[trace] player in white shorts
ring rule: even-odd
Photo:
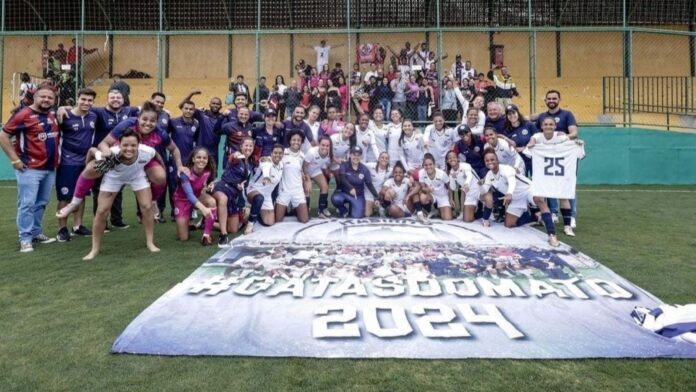
[[[455,128],[449,128],[445,127],[445,122],[443,114],[440,112],[435,112],[432,116],[432,124],[427,126],[424,131],[423,137],[425,150],[433,155],[437,168],[444,170],[446,166],[446,158],[447,152],[451,150],[456,142],[459,141],[459,136]]]
[[[390,114],[391,123],[387,125],[387,151],[390,157],[390,166],[393,166],[400,158],[399,151],[400,153],[399,141],[402,134],[402,117],[401,110],[397,109],[393,109]]]
[[[419,186],[407,177],[406,170],[401,162],[397,161],[392,171],[392,177],[385,181],[380,192],[380,202],[385,208],[388,215],[394,218],[401,218],[409,216],[414,211],[413,200],[418,197]]]
[[[378,106],[373,110],[372,114],[372,118],[369,123],[369,128],[375,136],[375,140],[377,148],[380,153],[387,151],[388,124],[384,123],[384,112],[382,108]]]
[[[284,156],[282,160],[283,168],[283,173],[280,181],[278,194],[275,207],[275,222],[281,222],[284,218],[288,207],[294,207],[296,211],[297,220],[302,223],[306,223],[309,219],[309,209],[306,202],[303,184],[304,180],[303,168],[304,162],[304,156],[300,149],[304,139],[304,133],[300,130],[295,129],[289,132],[287,138],[289,144],[289,148],[285,149]]]
[[[311,195],[312,189],[312,180],[318,185],[320,193],[318,207],[318,218],[329,218],[331,214],[328,209],[328,195],[329,187],[328,180],[323,171],[330,167],[334,159],[331,137],[323,135],[318,141],[318,145],[309,149],[304,156],[303,170],[306,175],[304,185],[306,195]]]
[[[382,188],[384,183],[391,175],[389,164],[389,156],[385,151],[379,154],[376,162],[370,162],[365,164],[370,171],[373,187],[379,192]],[[370,192],[366,192],[365,195],[366,204],[365,209],[365,216],[370,217],[373,213],[373,208],[375,205],[375,201],[374,197]]]
[[[352,123],[346,123],[340,133],[337,133],[330,136],[333,150],[333,161],[329,169],[334,173],[334,176],[336,176],[341,164],[349,159],[349,152],[352,147],[356,145],[355,128]]]
[[[423,162],[423,157],[425,153],[423,136],[419,131],[415,129],[411,120],[407,119],[402,122],[402,131],[401,136],[398,141],[398,145],[399,161],[401,161],[407,172],[413,180],[418,181],[418,174]]]
[[[377,147],[376,136],[371,128],[369,128],[369,124],[370,120],[368,114],[361,114],[355,128],[356,144],[362,148],[363,154],[360,162],[364,164],[372,162],[376,162],[380,152]]]
[[[312,133],[313,139],[318,144],[318,137],[321,121],[318,120],[322,109],[315,105],[311,105],[307,111],[307,117],[304,121],[309,127]],[[305,139],[301,148],[302,152],[306,154],[309,149],[314,146],[308,139]]]
[[[511,166],[500,163],[495,150],[491,148],[484,150],[484,161],[489,171],[486,175],[481,190],[481,199],[484,205],[483,222],[483,226],[490,226],[490,217],[492,213],[493,203],[493,189],[503,194],[502,203],[506,207],[505,226],[510,228],[525,224],[531,221],[528,211],[530,203],[533,205],[533,199],[530,189],[530,180],[517,173],[517,170]]]
[[[437,206],[440,214],[440,218],[444,220],[452,220],[452,204],[450,200],[449,183],[449,176],[442,170],[435,166],[435,160],[431,153],[426,153],[423,162],[423,167],[419,173],[419,182],[421,186],[419,196],[421,206],[429,212],[430,208],[433,203]],[[418,220],[426,224],[430,223],[428,218],[421,210],[416,212]]]
[[[477,208],[480,196],[479,177],[469,164],[465,162],[460,162],[457,153],[450,151],[447,155],[447,170],[449,174],[449,188],[453,192],[461,191],[460,200],[462,215],[464,222],[474,222],[476,209]]]
[[[495,128],[491,126],[487,126],[484,130],[484,135],[486,142],[483,149],[492,148],[497,154],[499,163],[505,165],[512,166],[521,174],[525,174],[525,164],[522,158],[514,148],[503,138],[499,136]]]
[[[98,206],[93,224],[92,249],[82,260],[92,260],[99,254],[101,241],[106,227],[106,221],[116,196],[124,185],[128,185],[133,189],[143,217],[142,222],[145,234],[147,248],[153,253],[161,250],[154,245],[154,237],[153,230],[154,220],[151,188],[144,168],[151,160],[156,159],[163,164],[161,159],[153,148],[139,143],[140,137],[134,129],[128,128],[119,136],[119,145],[111,147],[112,156],[118,159],[110,161],[115,164],[103,177],[99,195]],[[93,147],[88,154],[88,160],[92,160],[98,150]]]
[[[272,197],[273,190],[277,187],[282,177],[283,171],[283,166],[284,148],[280,143],[273,146],[270,159],[264,158],[260,161],[259,166],[250,180],[250,184],[247,189],[247,199],[251,205],[249,221],[245,230],[245,234],[250,234],[253,230],[254,223],[258,221],[259,215],[261,224],[268,226],[274,225],[275,221],[274,207]]]

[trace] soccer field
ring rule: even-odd
[[[198,233],[186,244],[175,240],[174,223],[156,225],[155,239],[162,252],[154,256],[145,249],[142,229],[136,224],[133,197],[126,191],[123,215],[132,228],[106,234],[101,254],[93,263],[80,260],[90,249],[89,238],[75,238],[72,242],[37,246],[33,253],[19,254],[16,238],[16,190],[11,182],[0,182],[0,232],[5,239],[0,245],[0,252],[5,255],[0,262],[0,390],[258,390],[530,390],[658,390],[681,391],[696,390],[696,360],[374,360],[220,357],[164,357],[109,354],[111,344],[133,318],[217,251],[216,247],[203,248],[197,243]],[[579,212],[577,237],[572,239],[559,234],[559,239],[577,248],[667,303],[696,303],[696,187],[617,187],[597,186],[578,189]],[[46,235],[55,236],[54,202],[47,211]]]

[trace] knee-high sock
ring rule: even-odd
[[[204,220],[204,235],[210,235],[214,226],[215,221],[218,219],[217,208],[211,208],[212,217],[205,217]]]
[[[568,208],[562,208],[560,209],[563,219],[564,225],[566,226],[570,226],[571,222],[572,214],[572,209]]]
[[[552,216],[550,212],[545,212],[547,213],[542,213],[541,216],[543,222],[546,228],[547,233],[550,235],[554,235],[556,234],[555,225],[553,222]]]
[[[152,196],[152,200],[155,201],[159,200],[159,198],[163,195],[167,188],[167,184],[161,184],[161,185],[153,183],[151,184]]]
[[[249,219],[249,222],[253,223],[257,221],[260,212],[264,202],[264,196],[260,194],[257,194],[252,200]]]
[[[519,217],[517,222],[517,226],[521,226],[533,221],[531,220],[533,220],[529,212],[527,210],[526,212],[522,214],[523,215]]]
[[[97,180],[91,179],[87,179],[80,175],[77,180],[76,187],[74,194],[73,201],[77,201],[81,202],[90,191],[93,187]],[[80,203],[75,203],[78,204]]]
[[[325,210],[328,206],[328,194],[329,193],[319,194],[318,210],[321,211]]]
[[[428,213],[430,213],[432,209],[432,203],[427,203],[429,204],[422,205],[423,210]]]
[[[483,214],[482,218],[485,220],[489,220],[491,216],[493,211],[492,208],[489,208],[484,206],[483,210]]]

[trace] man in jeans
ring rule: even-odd
[[[405,91],[406,89],[406,81],[402,77],[401,71],[396,71],[395,77],[391,82],[391,87],[393,94],[391,110],[398,109],[402,111],[405,109],[406,99]],[[388,116],[389,114],[385,112],[385,116]]]
[[[18,194],[17,228],[19,232],[20,252],[33,252],[33,242],[48,243],[55,241],[55,238],[49,238],[43,234],[42,225],[43,216],[55,181],[55,171],[59,162],[59,131],[57,122],[52,108],[56,99],[56,93],[52,86],[42,85],[35,92],[33,104],[18,111],[9,119],[0,135],[0,145],[11,162],[16,174]],[[12,135],[15,139],[14,147],[11,139]]]

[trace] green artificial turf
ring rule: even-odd
[[[90,249],[89,238],[77,238],[69,243],[38,245],[33,253],[19,254],[16,239],[16,191],[10,182],[0,183],[0,233],[4,239],[0,247],[0,390],[99,390],[255,390],[411,390],[415,391],[478,390],[612,390],[681,391],[696,390],[696,360],[419,360],[277,359],[234,357],[164,357],[109,354],[110,347],[129,322],[167,290],[182,280],[218,249],[201,247],[195,239],[185,244],[175,240],[174,223],[156,225],[156,243],[163,251],[153,255],[145,249],[142,228],[135,222],[133,197],[125,192],[125,218],[132,228],[106,234],[100,257],[90,263],[80,260]],[[696,187],[642,187],[610,187],[620,192],[606,192],[607,187],[584,187],[579,190],[578,236],[571,240],[560,233],[559,238],[584,252],[667,303],[696,303]],[[46,215],[46,235],[56,235],[55,206],[52,202]]]

